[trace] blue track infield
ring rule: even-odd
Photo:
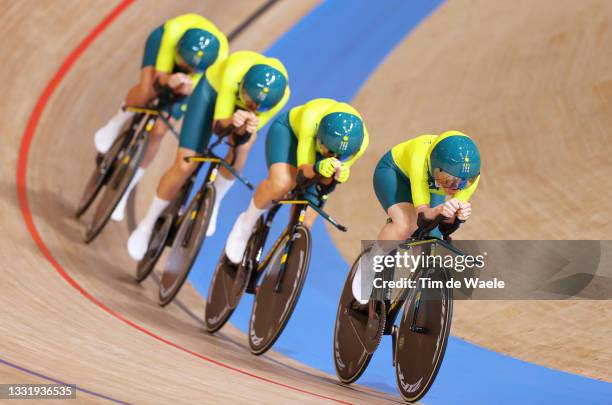
[[[303,103],[313,98],[326,97],[350,101],[370,75],[393,49],[422,21],[441,4],[441,0],[389,0],[379,1],[357,0],[329,0],[322,3],[277,41],[265,54],[282,59],[289,71],[292,96],[288,107]],[[450,404],[596,404],[611,403],[612,384],[553,370],[511,358],[451,337],[442,367],[432,388],[424,399],[425,403]],[[289,323],[274,349],[312,367],[335,374],[332,356],[332,335],[338,299],[349,267],[335,248],[323,223],[319,219],[313,228],[313,254],[308,277],[301,298]],[[206,240],[189,280],[206,297],[213,270],[235,218],[247,207],[251,194],[245,187],[236,183],[222,205],[216,236]],[[391,365],[390,339],[386,337],[359,383],[387,392],[396,393],[394,370]],[[267,175],[264,153],[265,128],[255,144],[244,173],[256,185]],[[246,296],[232,317],[231,322],[246,333],[253,297]],[[278,216],[270,238],[279,234],[287,218],[286,212]]]

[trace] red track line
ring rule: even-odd
[[[153,338],[179,350],[216,365],[259,380],[298,392],[344,404],[348,402],[318,394],[254,374],[195,352],[160,336],[126,318],[122,315],[114,311],[93,296],[74,279],[70,276],[54,257],[42,238],[35,224],[29,207],[26,183],[28,155],[41,116],[49,100],[63,79],[81,55],[110,24],[136,0],[122,0],[120,4],[113,9],[71,52],[48,83],[38,100],[30,116],[25,130],[23,134],[19,152],[16,181],[20,208],[27,228],[40,251],[62,277],[66,281],[82,295],[103,310],[115,318]]]

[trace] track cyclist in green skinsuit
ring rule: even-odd
[[[290,94],[287,71],[281,61],[250,51],[233,52],[227,59],[216,63],[207,70],[205,77],[199,82],[190,99],[180,136],[179,146],[174,164],[165,172],[160,181],[155,195],[146,215],[128,239],[128,252],[133,259],[140,260],[146,252],[149,239],[156,221],[163,211],[176,196],[184,183],[198,166],[196,162],[186,162],[183,158],[200,155],[204,153],[213,132],[218,134],[231,133],[230,143],[237,146],[234,153],[231,148],[226,159],[234,162],[233,167],[238,171],[242,170],[251,147],[255,140],[257,131],[269,121],[286,103]],[[217,214],[221,201],[235,180],[228,170],[222,167],[215,181],[216,197],[207,234],[211,235],[215,231]]]
[[[474,141],[466,135],[458,131],[448,131],[440,135],[422,135],[395,146],[378,161],[373,177],[373,185],[377,198],[390,219],[378,234],[377,241],[396,241],[408,239],[417,228],[417,218],[420,212],[431,220],[442,214],[446,219],[440,226],[440,231],[449,230],[459,226],[460,221],[465,221],[471,216],[472,210],[469,200],[477,188],[480,178],[480,153]],[[376,242],[370,252],[361,260],[352,285],[354,298],[361,304],[367,304],[372,290],[374,275],[371,259],[376,255],[384,254],[384,249]]]
[[[234,263],[239,263],[244,253],[247,242],[259,217],[271,205],[273,200],[280,198],[295,187],[299,169],[307,179],[319,174],[325,178],[335,178],[340,184],[348,180],[352,166],[366,150],[369,142],[369,137],[361,116],[351,105],[331,99],[321,98],[293,108],[278,117],[271,126],[266,137],[266,158],[270,175],[258,187],[246,211],[239,216],[232,229],[227,241],[225,251],[229,260]],[[311,226],[317,214],[308,209],[304,225]]]
[[[154,96],[170,92],[185,98],[174,104],[171,111],[171,123],[176,124],[186,109],[188,98],[199,81],[204,71],[216,61],[225,59],[228,54],[228,42],[226,36],[211,22],[198,14],[186,14],[171,19],[151,32],[146,42],[139,83],[130,90],[124,102],[128,106],[143,106]],[[151,132],[147,151],[132,181],[111,217],[114,221],[121,221],[124,217],[125,206],[130,192],[142,178],[146,169],[157,153],[162,138],[168,129],[162,120],[158,120]],[[134,112],[126,111],[120,109],[107,124],[96,132],[94,139],[96,148],[99,153],[106,153],[120,133],[123,126],[134,116]],[[162,106],[167,110],[167,106]]]

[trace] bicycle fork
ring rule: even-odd
[[[279,270],[274,289],[274,293],[280,293],[286,270],[288,255],[291,249],[294,240],[294,236],[296,227],[304,221],[305,216],[308,205],[302,205],[299,211],[299,214],[293,213],[293,219],[290,223],[290,231],[288,234],[289,239],[284,247]]]
[[[188,216],[189,224],[182,241],[181,242],[181,247],[186,248],[191,240],[191,237],[194,231],[197,218],[201,210],[205,195],[208,191],[207,186],[213,183],[217,175],[219,163],[213,162],[210,166],[207,175],[207,179],[200,189],[194,197],[194,201],[193,208],[184,214]]]

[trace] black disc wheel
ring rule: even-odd
[[[84,241],[89,243],[97,237],[109,220],[114,210],[118,204],[133,178],[145,154],[148,143],[148,137],[146,133],[141,133],[128,147],[124,154],[119,154],[113,165],[112,173],[106,182],[102,195],[98,203],[92,220],[86,230]]]
[[[453,298],[452,289],[447,288],[448,272],[442,268],[433,270],[420,270],[420,279],[430,278],[432,282],[422,287],[419,278],[417,287],[410,290],[404,306],[404,311],[397,332],[395,347],[396,380],[402,397],[409,402],[417,401],[425,395],[433,383],[441,365],[446,348],[450,332],[453,306]]]
[[[214,272],[209,288],[205,312],[205,324],[208,332],[213,333],[222,328],[232,315],[240,300],[246,288],[255,264],[255,256],[259,247],[258,240],[259,231],[263,226],[263,221],[261,217],[257,223],[255,230],[248,240],[243,261],[241,264],[235,264],[230,261],[223,252]]]
[[[311,251],[311,236],[309,230],[305,227],[298,224],[292,236],[279,245],[266,270],[263,278],[257,290],[249,323],[249,345],[252,352],[257,355],[263,354],[271,347],[281,334],[287,323],[296,305],[302,290],[308,269]],[[284,274],[279,277],[284,266]]]
[[[347,277],[339,302],[334,330],[333,350],[334,354],[334,362],[337,375],[341,382],[348,384],[353,383],[362,375],[370,361],[382,337],[385,325],[386,308],[383,302],[373,302],[363,305],[359,304],[354,298],[352,290],[352,284],[363,252],[354,263]]]
[[[162,274],[159,290],[159,302],[161,306],[165,306],[171,302],[178,293],[186,280],[205,239],[215,199],[215,190],[213,184],[208,184],[198,192],[181,218],[174,239],[173,244]]]

